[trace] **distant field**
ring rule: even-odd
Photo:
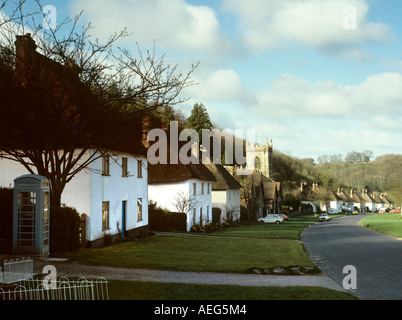
[[[371,230],[392,236],[398,238],[402,238],[402,219],[399,214],[383,213],[385,214],[377,214],[369,216],[361,221],[359,224]]]

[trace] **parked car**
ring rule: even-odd
[[[333,208],[328,208],[328,214],[337,214],[341,213],[341,211],[337,209]]]
[[[278,214],[279,218],[280,217],[285,221],[287,221],[289,219],[288,216],[287,216],[284,214]]]
[[[265,217],[261,218],[258,219],[258,222],[263,223],[274,223],[278,224],[284,221],[285,220],[278,215],[276,214],[269,214]]]
[[[401,210],[399,209],[394,209],[389,212],[393,213],[401,213]]]
[[[331,219],[327,213],[323,213],[319,216],[319,220],[320,222],[323,221],[330,221]]]
[[[381,213],[385,213],[386,212],[385,208],[380,208],[378,212]]]

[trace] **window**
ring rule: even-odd
[[[203,224],[203,220],[202,211],[203,211],[201,206],[200,211],[200,223],[201,227]]]
[[[258,173],[261,169],[261,161],[259,157],[255,157],[255,169]]]
[[[137,220],[138,222],[143,220],[142,217],[142,198],[138,198],[137,201]]]
[[[210,194],[210,183],[208,183],[207,189],[207,193]]]
[[[196,208],[193,208],[193,225],[197,224],[196,223]]]
[[[37,196],[36,192],[18,192],[18,222],[17,226],[18,230],[17,235],[18,246],[25,247],[35,247],[36,239],[35,227],[36,215],[36,210]]]
[[[110,159],[108,155],[104,155],[103,157],[102,155],[102,175],[107,176],[111,175],[110,174]]]
[[[44,206],[43,211],[44,209],[43,216],[43,245],[48,245],[49,243],[49,234],[50,228],[49,224],[50,220],[50,210],[49,212],[50,204],[50,192],[45,191],[44,193],[43,191],[44,202]]]
[[[142,160],[137,160],[137,174],[138,178],[142,178]]]
[[[193,195],[196,196],[196,183],[193,183]]]
[[[204,183],[202,183],[201,186],[201,194],[204,195]]]
[[[209,223],[209,206],[207,206],[206,218],[206,222]]]
[[[128,177],[128,159],[126,157],[122,157],[122,177]]]
[[[102,230],[106,230],[109,229],[109,201],[106,201],[102,202]]]

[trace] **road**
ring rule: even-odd
[[[344,282],[348,285],[353,285],[352,277],[356,271],[356,288],[347,288],[348,292],[363,300],[402,300],[402,241],[394,238],[371,231],[357,224],[366,216],[359,215],[337,218],[327,222],[320,222],[309,227],[302,233],[301,238],[311,259],[325,274],[339,285],[343,286]],[[343,273],[345,266],[354,266],[355,270],[351,269]]]

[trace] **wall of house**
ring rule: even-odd
[[[202,223],[204,225],[212,221],[212,207],[211,186],[210,182],[196,179],[185,180],[187,181],[159,184],[151,184],[148,186],[149,194],[149,199],[157,203],[157,206],[161,208],[166,209],[172,212],[178,212],[179,210],[174,204],[179,194],[184,195],[184,199],[190,200],[192,202],[190,210],[187,214],[187,231],[189,232],[194,224]],[[194,193],[194,183],[196,189]],[[204,189],[202,193],[202,184]]]
[[[341,201],[330,201],[330,208],[335,210],[336,211],[341,212]]]
[[[232,214],[232,221],[236,221],[240,219],[240,190],[236,189],[230,189],[226,190],[218,190],[212,192],[212,207],[221,209],[221,215],[220,222],[223,223],[227,221],[227,217],[228,209]]]
[[[137,173],[137,158],[130,155],[118,155],[110,159],[110,176],[102,176],[102,159],[97,159],[90,165],[90,169],[85,169],[76,174],[72,180],[67,184],[62,194],[61,201],[64,204],[76,208],[79,213],[87,215],[86,232],[87,241],[92,242],[97,241],[102,245],[105,233],[109,233],[113,235],[120,233],[123,224],[122,217],[122,202],[126,201],[127,206],[126,215],[126,230],[128,231],[148,226],[148,177],[146,168],[147,162],[145,157],[139,158],[143,163],[142,178],[138,178]],[[13,182],[16,177],[30,173],[22,165],[16,162],[8,160],[0,159],[0,187],[13,187]],[[102,229],[102,202],[109,201],[109,228]],[[128,165],[129,177],[122,177],[122,168],[121,166],[122,156],[128,158]],[[142,220],[138,222],[137,215],[137,200],[142,198]],[[90,155],[88,151],[84,158]]]
[[[61,200],[62,204],[76,208],[79,213],[90,213],[90,187],[89,173],[84,170],[76,175],[66,186],[62,194]],[[20,176],[25,175],[30,173],[23,165],[17,162],[0,158],[0,187],[13,188],[14,186],[14,179]]]
[[[91,163],[90,179],[91,183],[91,200],[90,204],[91,208],[88,223],[87,236],[89,241],[92,241],[103,238],[105,234],[116,235],[123,231],[123,202],[125,202],[126,210],[125,218],[126,232],[129,234],[131,230],[144,227],[148,225],[148,187],[147,162],[145,157],[134,157],[130,155],[122,154],[110,157],[109,164],[109,175],[102,174],[102,159],[100,158]],[[106,227],[102,217],[103,216],[103,203],[107,203],[109,217]],[[127,158],[127,165],[128,175],[123,177],[122,162],[122,157]],[[142,177],[138,177],[138,160],[142,160]],[[138,217],[138,210],[142,210],[142,217]]]
[[[7,188],[13,188],[14,186],[14,179],[18,177],[23,175],[30,174],[26,168],[17,162],[0,158],[0,187]]]
[[[376,207],[375,203],[368,202],[366,204],[365,202],[365,206],[369,209],[367,210],[374,211],[375,211]]]

